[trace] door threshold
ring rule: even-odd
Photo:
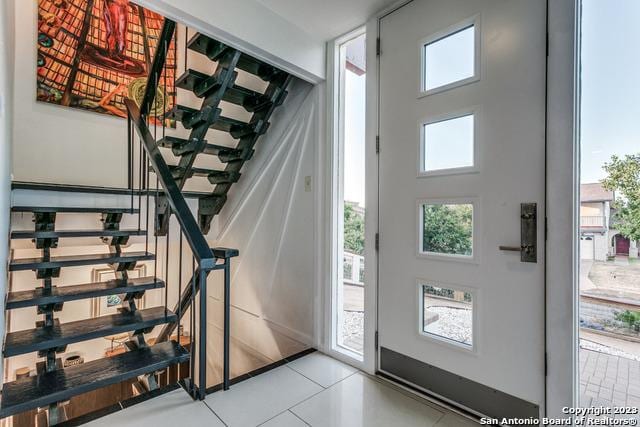
[[[390,384],[430,402],[475,422],[480,423],[480,418],[488,418],[487,416],[479,413],[458,403],[437,394],[424,389],[392,374],[382,371],[376,371],[376,377]]]

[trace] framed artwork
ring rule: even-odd
[[[114,295],[92,298],[91,305],[91,317],[93,318],[106,315],[116,314],[121,306],[124,299],[124,294]],[[105,268],[97,268],[92,270],[92,280],[94,283],[112,280],[116,279],[114,270],[107,267]],[[130,278],[138,278],[146,276],[146,265],[138,265],[132,270],[128,271]],[[142,298],[136,300],[136,304],[139,309],[145,308],[146,293]]]
[[[132,98],[139,106],[144,94],[148,72],[150,68],[164,21],[162,16],[127,0],[36,0],[38,4],[37,75],[37,101],[126,118],[125,98]],[[167,53],[167,66],[161,77],[151,116],[157,121],[175,104],[176,44],[175,36]]]

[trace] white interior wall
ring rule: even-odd
[[[303,24],[299,26],[283,18],[256,0],[191,0],[187,2],[180,0],[137,0],[138,4],[148,7],[165,15],[174,17],[190,27],[201,31],[255,56],[310,82],[317,83],[324,79],[325,73],[324,40],[305,31]]]
[[[9,0],[15,7],[15,71],[14,88],[16,95],[13,106],[14,116],[13,172],[15,181],[23,181],[88,185],[108,187],[127,187],[127,144],[126,121],[121,118],[42,103],[36,101],[37,43],[37,1]],[[73,167],[68,166],[73,160]]]
[[[13,17],[14,11],[12,2],[1,2],[0,7],[0,142],[0,212],[9,212],[10,201],[11,171],[12,101],[13,93],[13,69],[12,65],[14,56],[14,22]],[[6,260],[8,255],[8,245],[9,215],[0,215],[0,260]],[[7,282],[7,262],[0,262],[0,295],[5,295]],[[0,306],[0,331],[4,331],[5,325],[4,298],[1,299]],[[0,378],[2,378],[3,370],[3,362],[2,357],[0,353]]]
[[[298,81],[292,88],[284,107],[274,118],[269,132],[258,144],[256,153],[240,182],[232,187],[227,204],[213,224],[208,237],[212,245],[239,249],[241,255],[232,261],[231,325],[232,337],[254,352],[274,362],[314,344],[315,314],[315,269],[317,238],[314,225],[319,211],[316,205],[317,175],[315,150],[318,143],[318,118],[321,89]],[[213,329],[222,330],[222,275],[213,275],[214,286],[209,292],[209,320]],[[216,342],[210,344],[211,351],[216,352]]]
[[[20,96],[15,97],[13,105],[14,117],[12,170],[14,175],[13,179],[19,181],[123,188],[127,187],[127,141],[126,120],[118,117],[44,103],[36,101],[37,19],[37,1],[8,0],[8,4],[15,5],[16,43],[14,89]],[[184,57],[185,27],[179,24],[177,34],[177,53],[178,75],[184,70]],[[200,54],[189,52],[189,64],[205,71],[212,71],[215,67]],[[197,106],[186,91],[178,90],[177,102]],[[169,134],[179,136],[189,135],[179,124],[177,129],[169,130]],[[198,64],[207,64],[208,68],[203,67]],[[73,167],[68,166],[73,158]]]

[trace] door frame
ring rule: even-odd
[[[577,404],[577,300],[578,256],[579,234],[578,224],[579,152],[578,135],[579,81],[577,77],[579,53],[579,0],[547,0],[548,24],[546,143],[546,182],[554,185],[546,185],[546,223],[547,231],[545,269],[545,294],[546,378],[544,416],[563,416],[562,409]],[[381,19],[413,0],[401,0],[380,12],[367,22],[367,63],[366,160],[366,200],[369,207],[365,221],[365,261],[369,292],[365,296],[365,313],[375,313],[375,331],[377,327],[378,308],[377,299],[379,283],[377,252],[374,243],[379,229],[378,162],[376,143],[379,126],[379,58],[376,53]],[[372,350],[373,354],[373,371],[378,371],[378,350],[377,343]],[[367,363],[366,371],[371,372],[371,367]]]
[[[369,34],[369,25],[362,25],[327,43],[326,122],[327,144],[322,149],[327,171],[324,194],[326,207],[324,213],[327,219],[324,228],[324,254],[326,258],[324,264],[322,306],[323,319],[321,327],[316,328],[321,331],[318,341],[318,347],[325,353],[341,361],[373,375],[376,369],[375,338],[377,315],[375,305],[377,292],[375,288],[377,281],[377,260],[375,252],[375,231],[372,236],[369,231],[377,228],[377,185],[372,187],[369,183],[371,152],[369,141],[368,117],[370,113],[369,92],[372,79],[369,75],[369,70],[375,68],[371,62],[371,48],[375,59],[375,42],[372,47],[368,35],[366,42],[366,54],[367,68],[366,87],[365,186],[365,198],[367,207],[365,214],[365,246],[364,251],[365,275],[364,310],[364,345],[362,361],[346,350],[336,350],[333,330],[336,304],[335,288],[340,276],[337,245],[342,243],[337,235],[340,226],[337,207],[342,206],[340,199],[343,195],[340,170],[344,166],[340,155],[343,145],[340,117],[343,100],[341,96],[340,61],[340,46],[345,43],[363,34]],[[375,191],[375,197],[372,198],[371,190]]]

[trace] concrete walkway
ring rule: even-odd
[[[580,279],[579,283],[580,291],[585,291],[596,288],[596,286],[589,277],[589,273],[593,264],[593,260],[580,260]]]
[[[640,362],[633,360],[588,350],[580,349],[580,359],[579,363],[580,375],[580,407],[601,406],[609,407],[614,406],[640,407]]]

